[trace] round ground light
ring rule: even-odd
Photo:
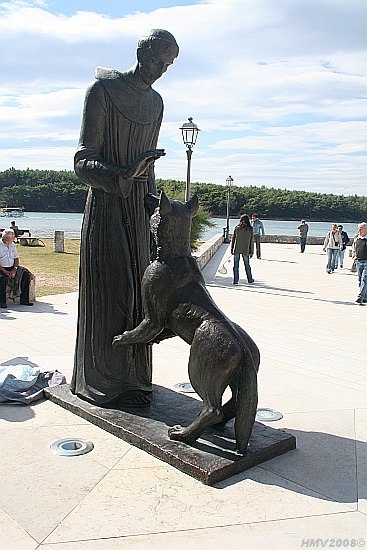
[[[51,444],[50,448],[52,452],[61,456],[77,456],[85,454],[93,450],[94,446],[92,442],[76,438],[65,438],[56,441]]]
[[[192,383],[186,382],[182,382],[184,383],[179,383],[175,384],[174,388],[183,393],[196,393],[194,389],[191,384]]]
[[[279,412],[275,410],[268,408],[258,408],[257,411],[255,420],[257,421],[261,421],[268,422],[277,421],[283,418],[283,415]]]

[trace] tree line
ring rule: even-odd
[[[340,195],[252,186],[243,187],[233,186],[230,192],[230,216],[236,217],[245,212],[250,215],[255,212],[262,218],[291,220],[305,218],[316,221],[329,221],[335,219],[346,222],[356,222],[366,219],[367,207],[367,197],[354,195]],[[0,173],[0,206],[23,206],[26,211],[65,212],[80,212],[84,210],[87,188],[78,178],[73,171],[35,170],[30,169],[22,170],[11,168]],[[198,195],[201,208],[214,217],[226,217],[228,192],[226,186],[196,182],[191,185],[191,193]],[[167,180],[157,179],[157,190],[164,190],[168,197],[184,201],[185,182],[171,179]]]
[[[18,170],[11,168],[0,173],[0,205],[5,206],[23,206],[26,211],[51,212],[83,212],[85,203],[87,189],[85,185],[80,181],[73,171],[35,170],[30,169],[22,170]]]

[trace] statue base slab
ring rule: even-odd
[[[170,440],[167,432],[169,427],[177,424],[188,425],[201,411],[201,401],[161,386],[154,386],[151,406],[143,409],[120,409],[97,407],[70,393],[69,384],[44,389],[45,396],[53,402],[118,437],[162,460],[207,485],[211,485],[296,448],[296,440],[294,436],[282,430],[269,427],[255,421],[249,444],[245,455],[236,455],[233,421],[230,421],[224,428],[214,427],[208,430],[195,442],[191,444]]]

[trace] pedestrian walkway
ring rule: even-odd
[[[326,258],[320,246],[307,246],[305,254],[299,254],[299,245],[266,244],[262,246],[263,259],[251,261],[255,284],[247,284],[242,264],[239,286],[232,286],[232,264],[227,264],[227,274],[221,275],[217,269],[229,255],[228,247],[223,245],[204,271],[209,291],[220,308],[252,336],[261,351],[259,379],[259,407],[275,409],[283,414],[283,419],[267,424],[288,431],[297,437],[297,449],[211,487],[207,486],[48,401],[42,401],[31,407],[0,405],[0,550],[108,550],[127,549],[142,550],[183,549],[290,550],[315,546],[314,541],[319,540],[318,546],[330,547],[330,540],[340,541],[335,547],[362,547],[367,538],[367,342],[366,337],[367,307],[354,303],[358,293],[358,278],[348,270],[352,261],[346,257],[345,267],[330,275],[325,272]],[[70,381],[77,319],[77,294],[43,297],[31,308],[16,306],[0,311],[1,340],[0,364],[29,362],[47,370],[59,369]],[[176,337],[154,346],[154,382],[172,389],[177,383],[187,381],[188,346]],[[49,445],[57,439],[72,436],[92,441],[95,449],[87,455],[69,458],[51,454]]]

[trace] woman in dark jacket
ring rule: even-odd
[[[241,215],[239,224],[235,227],[231,243],[231,252],[234,256],[234,265],[233,269],[234,277],[233,284],[237,286],[239,279],[239,270],[240,254],[242,256],[244,263],[247,279],[250,284],[254,282],[252,275],[250,263],[250,258],[252,258],[254,250],[254,245],[253,230],[248,215],[244,214]]]

